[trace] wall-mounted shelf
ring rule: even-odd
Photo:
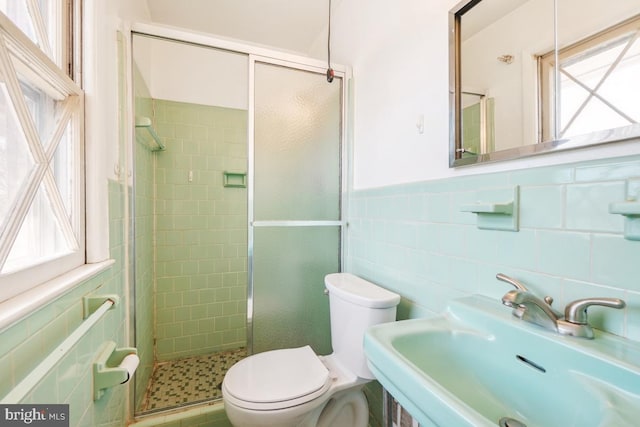
[[[246,188],[247,184],[247,178],[246,173],[242,172],[233,172],[223,171],[223,187],[240,188]]]
[[[149,117],[141,116],[136,116],[135,120],[136,136],[136,140],[137,140],[147,146],[152,151],[162,151],[166,148],[155,131],[153,127],[151,119]]]
[[[631,179],[626,181],[626,201],[610,203],[609,208],[609,213],[622,215],[625,217],[624,222],[624,238],[628,240],[640,241],[640,179]]]
[[[474,204],[465,205],[461,206],[461,211],[465,212],[469,212],[479,214],[497,214],[512,215],[513,211],[514,201],[510,201],[508,202],[499,202],[495,203],[485,202],[478,202]]]
[[[519,231],[519,186],[515,186],[511,188],[482,191],[477,195],[480,200],[475,203],[460,206],[460,211],[473,213],[477,215],[477,227],[480,229],[510,231]]]

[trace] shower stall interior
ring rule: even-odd
[[[224,49],[134,32],[132,39],[132,70],[135,117],[135,136],[132,149],[134,169],[132,199],[134,334],[141,362],[136,377],[134,405],[137,416],[220,399],[220,384],[228,367],[249,353],[310,344],[318,354],[330,353],[328,301],[323,295],[323,275],[341,270],[343,190],[343,74],[328,84],[323,70],[234,50]]]

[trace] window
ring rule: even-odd
[[[70,29],[71,2],[64,0],[0,0],[0,302],[84,264],[84,249],[83,92],[70,75],[72,68],[69,63],[72,41]]]
[[[553,123],[549,120],[543,121],[542,127],[548,129],[544,136],[547,139],[561,139],[593,132],[622,127],[640,123],[640,109],[637,102],[637,95],[640,91],[640,42],[640,15],[560,50],[558,54],[559,71],[558,82],[559,100],[555,106],[560,110],[557,119],[557,129],[551,131]],[[540,57],[541,83],[541,102],[544,117],[552,117],[553,106],[549,105],[552,93],[550,82],[555,72],[553,52]]]

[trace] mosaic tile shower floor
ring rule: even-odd
[[[234,364],[247,356],[246,348],[240,348],[196,357],[156,363],[141,410],[143,412],[153,412],[222,398],[221,388],[225,373]]]

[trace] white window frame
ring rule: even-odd
[[[48,296],[53,289],[45,289],[48,282],[71,272],[85,264],[84,135],[84,96],[82,88],[67,74],[73,72],[73,67],[67,65],[71,50],[60,48],[68,44],[59,40],[53,41],[57,65],[48,55],[53,51],[49,49],[42,50],[32,41],[4,14],[0,13],[0,73],[5,84],[7,101],[13,103],[20,125],[23,130],[36,165],[31,173],[30,184],[19,195],[11,216],[0,228],[0,257],[6,257],[39,187],[56,186],[49,164],[55,150],[45,148],[38,142],[38,135],[28,111],[18,82],[17,73],[55,99],[64,101],[57,129],[54,133],[54,141],[59,139],[67,128],[67,121],[76,147],[73,151],[73,182],[76,187],[70,223],[62,227],[62,232],[73,242],[70,253],[48,259],[33,266],[0,275],[0,302],[3,307],[20,299],[32,300],[35,295]],[[72,38],[70,13],[55,11],[63,31],[71,44]],[[54,211],[64,209],[56,191],[50,191],[49,195]],[[43,38],[42,22],[36,22],[36,32]],[[6,314],[0,317],[0,327],[6,323]],[[29,0],[30,8],[35,0]],[[61,2],[68,6],[70,2]],[[74,31],[80,26],[73,26]]]

